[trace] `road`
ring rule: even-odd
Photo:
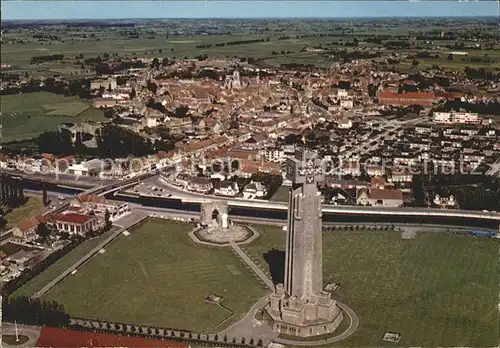
[[[490,168],[486,173],[486,175],[491,175],[491,176],[495,175],[500,172],[500,157],[492,164],[491,164]]]
[[[146,214],[136,213],[131,214],[139,214],[133,217],[129,216],[125,216],[115,222],[120,228],[113,233],[101,243],[67,269],[59,275],[53,280],[38,291],[31,298],[38,298],[42,296],[58,283],[61,281],[79,267],[87,262],[103,248],[112,241],[122,234],[123,231],[142,220],[142,219],[146,218]]]
[[[477,219],[491,219],[500,222],[500,213],[496,212],[472,211],[453,209],[419,208],[408,207],[360,206],[347,206],[323,205],[323,213],[333,213],[351,215],[362,214],[367,214],[375,216],[380,215],[390,215],[407,216],[418,215],[445,218],[452,218],[461,217]],[[208,195],[198,193],[190,192],[178,187],[160,182],[157,177],[151,177],[145,181],[145,185],[136,186],[142,191],[138,192],[144,195],[150,194],[146,186],[154,186],[164,188],[165,191],[161,193],[165,198],[167,194],[171,194],[173,198],[179,198],[186,201],[196,202],[203,201],[227,201],[230,206],[241,207],[251,207],[254,209],[263,208],[261,209],[288,210],[288,203],[284,202],[274,202],[259,200],[254,200]],[[498,227],[494,229],[498,232]]]
[[[29,179],[36,180],[52,182],[71,182],[76,183],[81,182],[85,184],[99,185],[106,184],[104,185],[120,182],[117,180],[104,180],[98,177],[82,176],[67,174],[44,173],[36,172],[24,172],[16,170],[5,169],[5,173],[14,176],[18,176]]]

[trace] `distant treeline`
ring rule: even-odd
[[[44,34],[35,34],[34,33],[33,38],[38,39],[57,40],[61,40],[61,38],[60,36]]]
[[[468,79],[482,79],[486,80],[499,82],[500,80],[500,73],[496,73],[489,71],[488,71],[483,68],[476,69],[466,66],[465,69],[465,73]]]
[[[306,70],[310,70],[315,69],[315,65],[311,64],[293,63],[282,63],[281,66],[282,69],[289,69]]]
[[[269,38],[263,38],[259,39],[256,39],[244,40],[225,42],[213,44],[207,44],[197,45],[196,48],[201,49],[215,47],[231,46],[236,45],[240,45],[257,43],[262,42],[269,41]]]
[[[40,80],[34,79],[30,81],[26,84],[19,87],[7,87],[1,90],[0,91],[0,95],[9,95],[23,93],[31,93],[43,91],[51,92],[52,93],[67,96],[77,96],[82,99],[89,99],[91,98],[89,90],[90,83],[90,79],[76,79],[68,81],[55,80],[54,78],[47,78],[42,85]]]
[[[38,64],[46,62],[55,61],[64,59],[64,55],[60,54],[55,54],[53,55],[39,56],[35,56],[31,58],[31,64]]]

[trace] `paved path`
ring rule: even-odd
[[[9,347],[24,348],[30,348],[35,347],[41,332],[41,327],[18,324],[18,332],[19,336],[26,336],[30,339],[23,344],[19,345],[12,346],[5,343],[1,342],[0,346],[5,348]],[[2,322],[1,333],[3,335],[15,335],[15,325],[12,323]]]
[[[146,214],[136,213],[132,213],[116,221],[121,228],[116,231],[110,236],[84,256],[63,272],[48,284],[40,290],[33,295],[32,298],[38,298],[42,296],[58,283],[61,281],[79,267],[91,259],[95,255],[104,247],[119,236],[124,231],[128,228],[146,218]],[[125,220],[123,222],[120,220]]]
[[[255,273],[259,276],[266,286],[268,286],[273,292],[275,287],[271,279],[268,278],[264,273],[248,256],[235,242],[230,242],[231,247],[235,250],[235,251]]]

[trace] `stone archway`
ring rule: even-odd
[[[206,202],[201,204],[201,220],[202,224],[206,226],[217,225],[227,229],[228,225],[228,207],[227,202],[223,201],[213,201],[211,202]]]
[[[221,219],[221,216],[218,211],[216,207],[212,212],[212,224],[219,224]]]

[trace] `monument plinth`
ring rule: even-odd
[[[343,313],[331,296],[330,292],[323,291],[322,266],[322,226],[321,195],[317,188],[317,183],[324,180],[322,162],[315,151],[303,149],[297,149],[294,158],[287,158],[287,179],[292,182],[289,194],[288,223],[286,243],[284,284],[278,284],[268,303],[264,309],[264,317],[273,330],[290,335],[305,337],[328,334],[334,332],[340,324],[343,318]]]

